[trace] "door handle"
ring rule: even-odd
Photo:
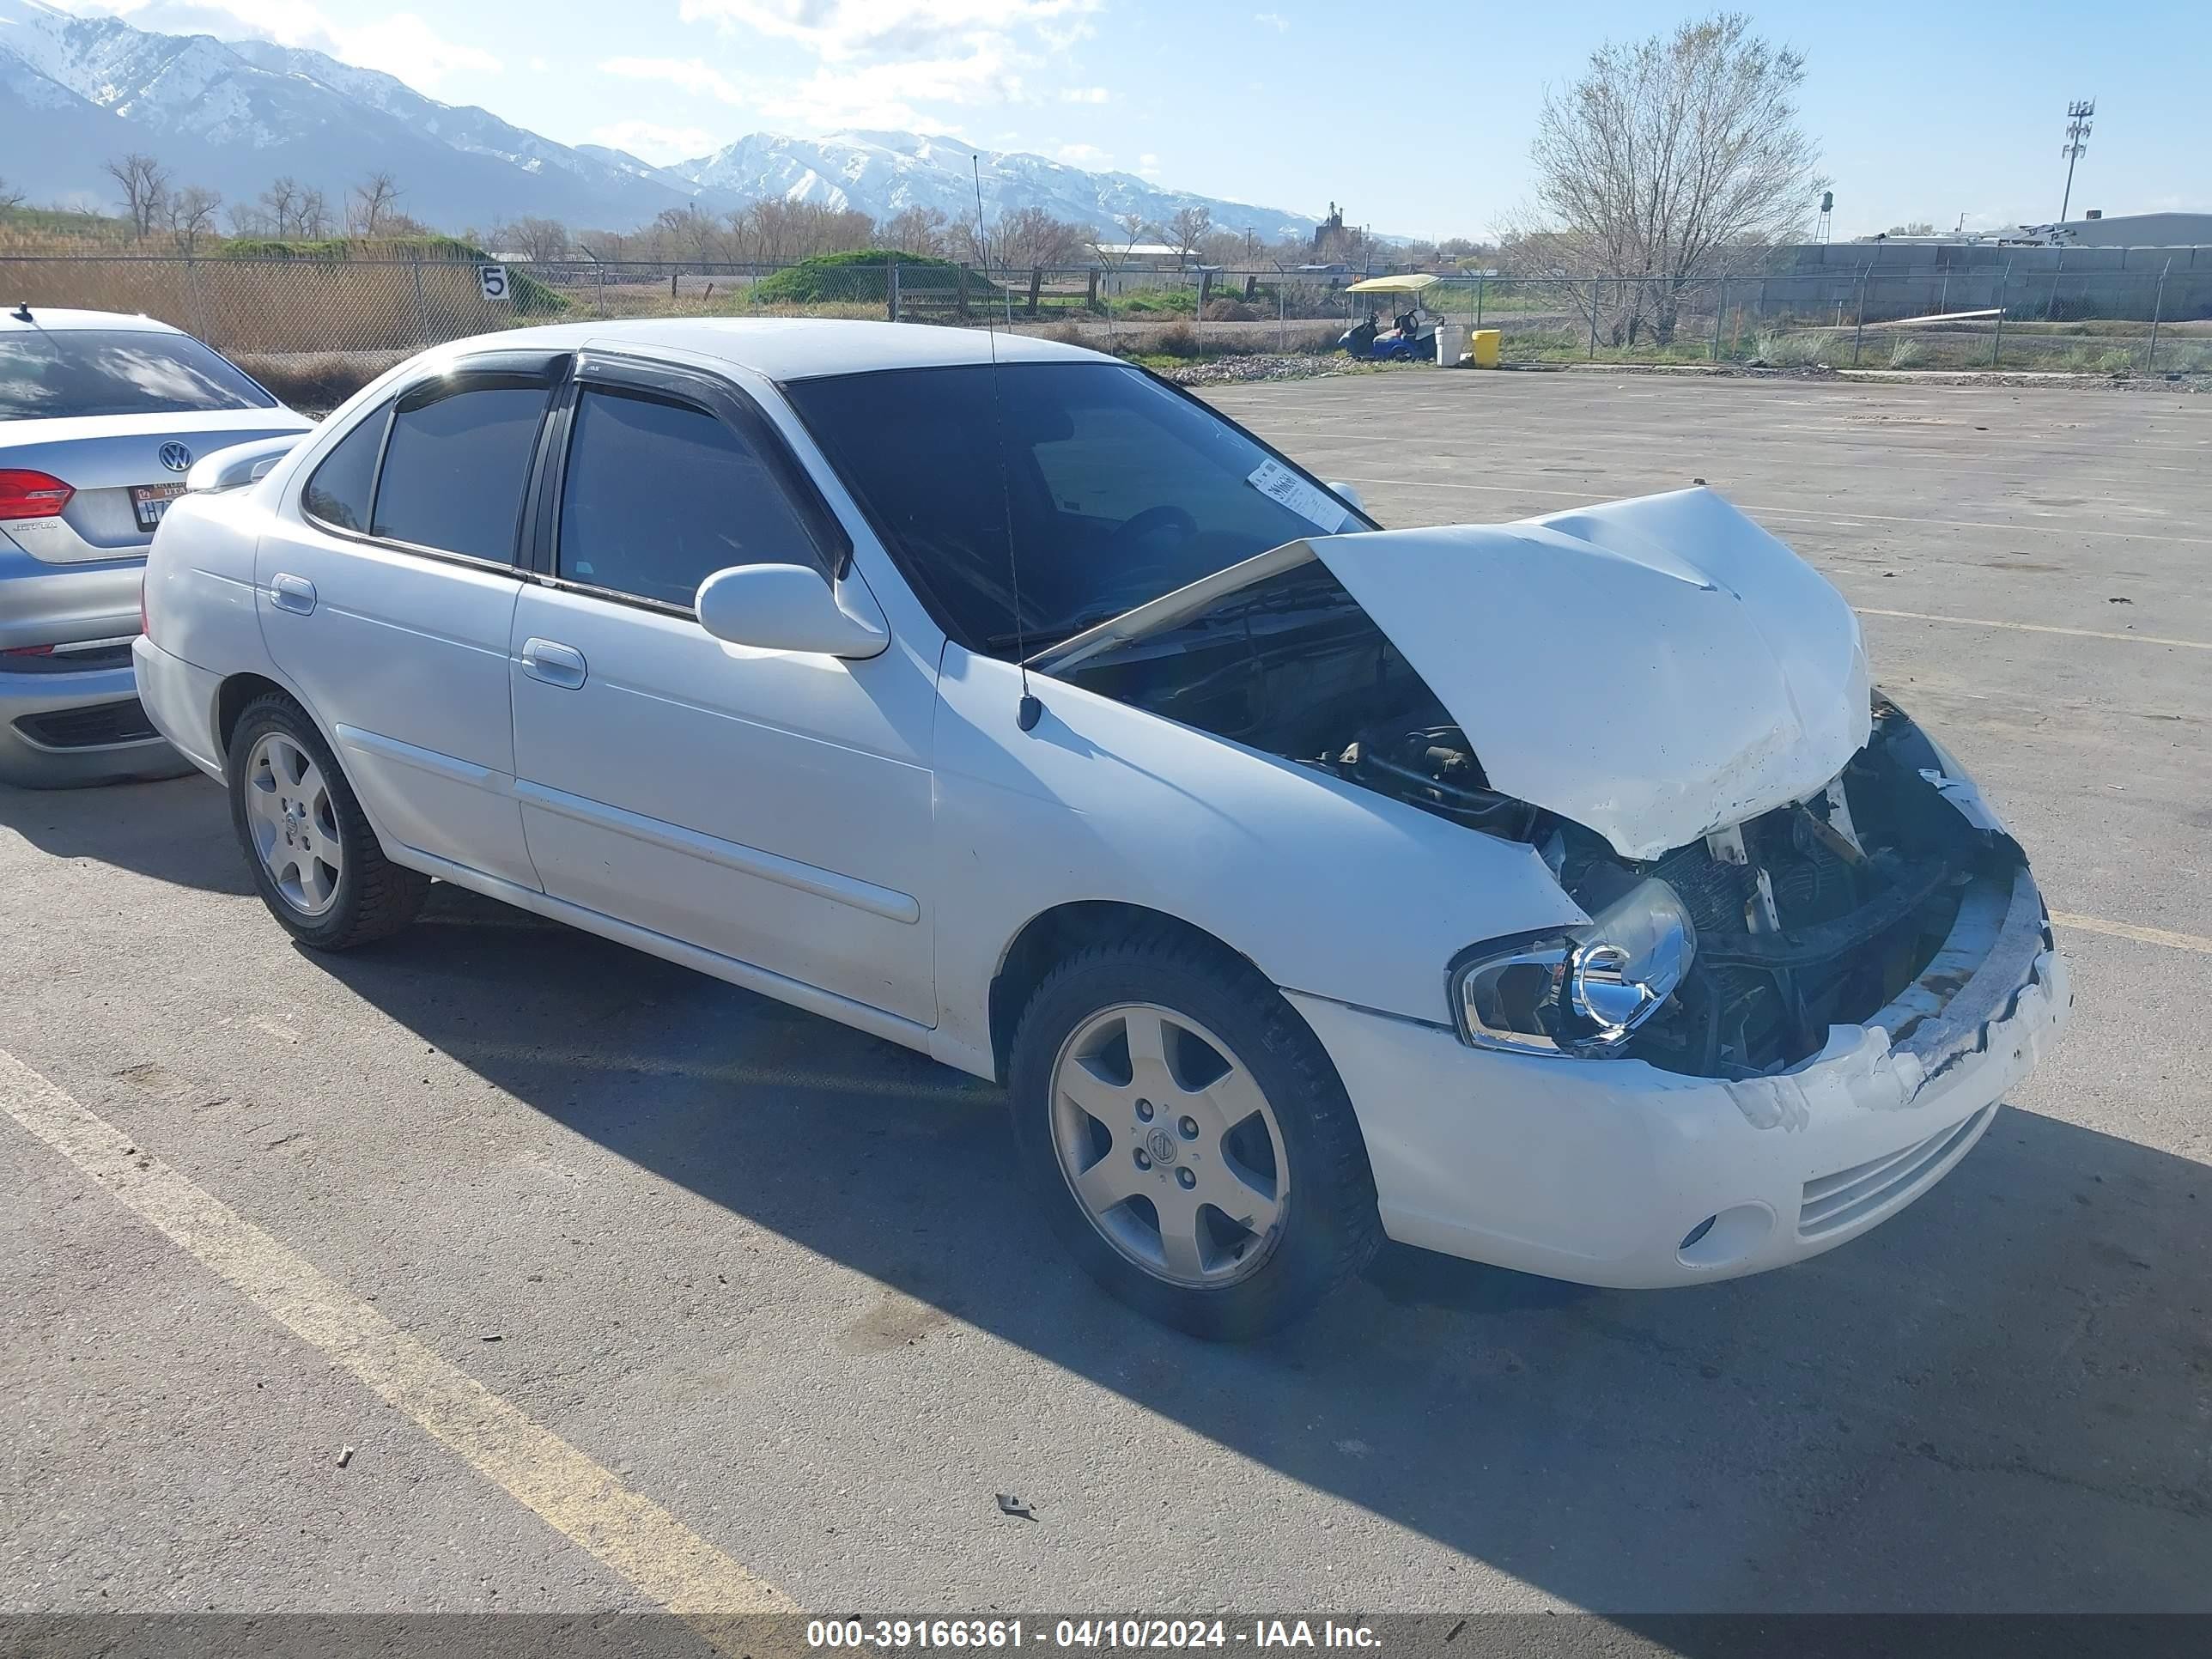
[[[588,668],[583,654],[569,646],[533,636],[524,642],[520,659],[525,673],[542,682],[562,689],[578,689],[585,684]]]
[[[316,608],[318,599],[317,591],[313,582],[303,577],[280,572],[272,576],[270,589],[270,602],[276,608],[301,615],[311,615]]]

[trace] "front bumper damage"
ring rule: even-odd
[[[1926,1193],[1972,1148],[2003,1098],[2057,1042],[2071,1010],[2071,987],[2033,878],[2023,865],[2004,892],[1987,882],[1966,896],[1942,948],[1904,993],[1863,1024],[1833,1026],[1819,1053],[1774,1076],[1733,1079],[1686,1076],[1638,1060],[1535,1058],[1469,1048],[1446,1030],[1291,993],[1343,1076],[1367,1141],[1386,1232],[1402,1242],[1504,1267],[1613,1288],[1657,1288],[1755,1273],[1817,1255],[1875,1226]]]

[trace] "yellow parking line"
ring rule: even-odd
[[[2212,939],[2172,931],[2054,911],[2050,919],[2060,927],[2212,956]]]
[[[1859,614],[1965,626],[2077,637],[2085,637],[2123,642],[2157,644],[2176,647],[2212,650],[2212,642],[2151,635],[2129,632],[2107,631],[2008,621],[1956,617],[1856,605]]]
[[[723,1614],[797,1612],[797,1604],[653,1502],[623,1486],[615,1474],[457,1368],[295,1252],[169,1166],[5,1050],[0,1048],[0,1109],[300,1338],[338,1363],[525,1507],[670,1611],[696,1620]]]

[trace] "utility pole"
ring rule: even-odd
[[[2064,224],[2070,204],[2070,193],[2075,163],[2087,149],[2086,141],[2091,131],[2091,119],[2095,111],[2094,100],[2069,102],[2068,112],[2067,143],[2062,149],[2062,154],[2069,161],[2066,183],[2059,222]]]

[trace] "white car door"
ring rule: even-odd
[[[730,646],[706,634],[692,613],[697,585],[714,571],[750,562],[811,564],[851,582],[845,533],[770,424],[746,394],[717,375],[585,353],[563,398],[538,509],[537,576],[517,603],[511,635],[516,787],[534,866],[546,893],[910,1022],[935,1023],[930,921],[924,895],[933,812],[928,748],[936,659],[894,647],[867,661]]]
[[[362,417],[308,466],[303,489],[283,506],[258,550],[256,601],[270,653],[328,733],[365,809],[384,833],[422,853],[528,886],[537,885],[515,799],[507,653],[520,578],[521,509],[544,422],[568,358],[541,352],[492,354],[411,386]]]

